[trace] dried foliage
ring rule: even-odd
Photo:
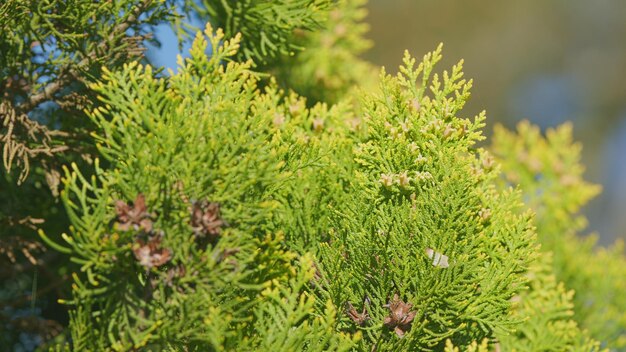
[[[0,142],[3,146],[2,154],[3,158],[3,165],[7,173],[10,173],[14,162],[21,171],[17,181],[18,185],[24,181],[30,170],[30,159],[36,158],[44,155],[48,157],[53,157],[53,154],[66,151],[70,148],[64,145],[52,145],[54,137],[63,137],[65,134],[59,131],[51,131],[46,127],[32,120],[25,114],[18,114],[8,101],[2,101],[0,104],[0,117],[2,120],[2,126],[3,132],[0,136]]]
[[[368,315],[367,308],[364,301],[364,305],[362,311],[359,313],[353,305],[349,302],[347,302],[346,314],[358,325],[360,326],[364,326],[369,319],[370,321],[369,313]],[[369,304],[369,301],[365,301],[368,302]]]

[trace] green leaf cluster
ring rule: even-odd
[[[406,52],[397,75],[372,74],[373,66],[357,57],[367,48],[364,0],[200,1],[8,1],[0,6],[3,27],[17,30],[0,41],[8,54],[0,64],[8,98],[3,98],[0,112],[4,120],[42,134],[30,147],[55,147],[65,136],[50,134],[49,128],[75,132],[89,152],[74,148],[62,161],[62,176],[41,164],[30,178],[20,178],[31,192],[2,192],[3,204],[23,206],[19,194],[32,194],[40,212],[19,209],[23,213],[59,220],[55,224],[38,230],[40,238],[66,262],[60,270],[70,281],[63,302],[70,310],[68,327],[51,350],[111,351],[579,351],[620,350],[626,347],[625,259],[622,245],[596,250],[594,238],[578,239],[586,221],[578,212],[600,189],[583,180],[579,145],[572,142],[570,125],[547,131],[546,137],[526,122],[514,133],[498,127],[490,147],[482,147],[485,114],[463,116],[473,82],[464,78],[462,61],[445,72],[437,69],[442,46],[418,61]],[[165,19],[182,33],[179,10],[215,24],[196,34],[189,55],[169,77],[138,58],[145,29]],[[34,110],[46,100],[61,104],[68,94],[81,99],[71,105],[77,128],[69,127],[67,110],[48,116],[41,130]],[[56,215],[54,198],[40,194],[44,177],[61,185],[60,199],[65,211]],[[7,188],[14,180],[8,171],[0,180]],[[39,44],[50,57],[37,62]],[[3,142],[15,143],[12,133],[2,132]],[[31,230],[39,227],[27,222],[18,224]]]
[[[62,197],[74,226],[62,250],[70,252],[86,277],[76,274],[71,322],[74,348],[78,350],[182,349],[201,350],[347,350],[357,337],[333,331],[336,309],[328,304],[320,315],[316,314],[316,298],[306,289],[316,273],[311,255],[298,255],[287,248],[281,232],[273,232],[275,212],[280,205],[272,196],[280,191],[289,175],[277,143],[272,141],[274,129],[264,128],[275,116],[275,111],[265,109],[275,94],[257,95],[255,75],[249,71],[249,64],[230,63],[222,65],[238,49],[238,38],[223,41],[222,31],[213,35],[209,26],[206,33],[213,51],[209,59],[204,53],[209,44],[201,33],[191,49],[192,57],[181,64],[180,72],[169,80],[154,78],[150,67],[133,64],[118,72],[107,72],[104,81],[93,88],[100,93],[103,105],[90,114],[101,131],[94,136],[109,166],[106,170],[98,166],[91,180],[84,178],[77,168],[66,170],[65,187]],[[117,230],[111,215],[114,199],[135,199],[137,193],[145,194],[149,209],[157,212],[154,227],[163,233],[163,245],[173,253],[166,270],[142,267],[132,253],[137,232]],[[208,244],[194,237],[189,220],[190,199],[218,202],[227,225],[216,244]]]
[[[2,159],[0,174],[0,267],[0,343],[4,349],[17,350],[37,341],[49,341],[65,329],[67,309],[55,302],[58,297],[68,296],[71,266],[67,258],[41,244],[37,231],[43,228],[54,238],[68,227],[68,218],[59,200],[61,166],[75,161],[80,167],[90,167],[96,152],[89,134],[94,127],[84,112],[95,105],[95,95],[85,86],[100,78],[102,65],[114,70],[123,63],[142,59],[144,41],[150,37],[151,26],[173,19],[173,2],[156,0],[94,1],[88,0],[2,0],[0,4],[0,129],[0,152]]]
[[[150,67],[131,63],[118,71],[106,71],[101,82],[93,86],[102,104],[89,113],[98,130],[92,135],[107,166],[96,163],[94,175],[89,179],[75,166],[66,170],[62,197],[73,225],[64,245],[49,242],[81,266],[74,276],[71,322],[74,349],[223,350],[440,350],[454,346],[470,350],[490,346],[510,346],[517,350],[549,349],[555,346],[598,346],[571,322],[571,297],[538,260],[532,214],[523,210],[520,191],[497,188],[500,172],[490,153],[475,145],[482,137],[484,113],[470,119],[459,116],[472,84],[463,78],[461,63],[440,74],[433,69],[441,57],[441,46],[418,64],[408,53],[396,78],[382,73],[378,92],[361,94],[361,104],[317,105],[308,110],[302,97],[278,89],[272,81],[262,89],[250,63],[235,62],[240,36],[227,40],[222,31],[209,28],[196,36],[189,59],[180,60],[180,70],[169,78],[158,78]],[[216,240],[206,241],[194,233],[193,207],[202,199],[219,204],[222,227]],[[122,230],[118,202],[131,202],[139,194],[144,195],[154,230],[138,227]],[[150,250],[168,252],[164,262],[147,267],[137,253],[143,237],[159,235],[163,239]],[[536,306],[553,308],[554,314],[533,319]],[[393,306],[399,300],[408,307],[403,316]],[[533,336],[536,329],[551,336]]]
[[[596,235],[583,238],[578,237],[588,221],[579,213],[581,208],[600,191],[600,187],[586,182],[582,177],[584,169],[580,162],[581,144],[573,142],[571,123],[548,130],[544,138],[538,129],[527,122],[521,122],[514,133],[499,126],[495,131],[491,148],[502,166],[503,174],[501,182],[518,184],[524,195],[524,202],[536,212],[536,223],[539,242],[543,251],[552,255],[552,270],[557,279],[565,284],[566,289],[573,290],[573,319],[596,339],[604,342],[608,347],[620,350],[626,348],[626,297],[620,293],[626,291],[626,261],[623,244],[619,242],[608,248],[596,248]]]
[[[217,28],[222,28],[228,37],[232,37],[237,34],[242,34],[241,49],[234,56],[240,60],[254,59],[258,64],[265,64],[283,55],[294,55],[295,51],[304,49],[294,41],[295,31],[309,31],[321,28],[323,20],[332,4],[330,0],[221,0],[202,0],[197,2],[186,0],[184,8],[195,10],[196,15],[202,18],[208,18]]]

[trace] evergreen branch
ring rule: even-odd
[[[16,107],[17,112],[26,112],[30,111],[42,103],[53,98],[54,95],[62,89],[74,78],[80,77],[79,71],[87,68],[90,62],[97,58],[98,52],[105,52],[108,48],[108,42],[112,41],[119,35],[123,35],[131,26],[137,22],[140,15],[152,4],[153,0],[144,0],[132,10],[125,20],[115,26],[109,35],[108,40],[103,41],[97,45],[95,49],[88,53],[81,61],[76,64],[76,67],[67,67],[59,73],[58,77],[43,88],[40,93],[30,95],[25,102]]]

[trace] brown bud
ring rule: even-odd
[[[347,121],[348,126],[349,124],[350,130],[355,131],[359,129],[362,124],[361,118],[355,117],[348,120]]]
[[[212,239],[218,238],[225,223],[221,218],[219,203],[213,202],[208,202],[204,200],[203,201],[192,202],[191,217],[191,223],[194,233],[197,237],[204,237],[208,236]]]
[[[147,242],[141,239],[138,239],[133,247],[133,253],[141,265],[149,269],[153,267],[158,267],[168,262],[171,258],[172,251],[169,249],[161,247],[161,243],[162,235],[154,235],[149,238]]]
[[[314,132],[320,132],[323,130],[324,126],[324,120],[320,118],[317,118],[313,120],[313,124],[312,124]]]
[[[293,116],[295,116],[299,114],[302,109],[301,103],[297,102],[296,103],[292,104],[288,107],[289,113]]]
[[[274,116],[273,123],[275,127],[281,127],[285,122],[285,117],[283,114],[277,113]]]
[[[366,321],[370,319],[370,318],[366,307],[364,303],[363,309],[361,313],[358,312],[350,302],[348,302],[347,305],[346,312],[347,314],[357,325],[362,326],[364,325]]]
[[[491,217],[492,213],[491,209],[487,208],[480,209],[478,214],[482,221],[488,221]]]
[[[495,163],[495,161],[493,157],[491,155],[487,154],[482,158],[482,165],[485,170],[490,170],[494,167]]]
[[[145,198],[143,194],[139,193],[134,201],[132,206],[123,201],[119,200],[115,201],[115,209],[117,217],[117,228],[121,231],[128,231],[132,228],[135,230],[142,230],[147,233],[151,232],[153,224],[151,214],[147,212],[147,208],[145,202]]]
[[[411,325],[416,315],[416,311],[411,311],[412,307],[413,307],[411,303],[405,303],[404,301],[400,300],[398,295],[395,293],[393,299],[386,306],[390,311],[390,315],[384,318],[384,325],[388,328],[393,330],[399,337],[403,337],[406,332],[411,328]]]
[[[421,106],[419,101],[416,97],[409,102],[409,106],[413,111],[418,112]]]
[[[165,279],[166,286],[167,285],[171,287],[175,278],[180,278],[185,276],[186,274],[186,269],[184,265],[183,264],[179,264],[179,265],[173,267],[167,270],[167,275]]]

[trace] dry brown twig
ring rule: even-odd
[[[118,40],[123,40],[125,53],[134,57],[140,56],[144,53],[140,44],[144,38],[140,36],[127,36],[126,31],[139,20],[139,16],[152,4],[154,0],[144,0],[129,13],[125,20],[114,27],[107,39],[102,41],[90,52],[76,64],[66,66],[59,70],[59,74],[44,87],[37,90],[24,82],[19,77],[7,79],[3,85],[5,93],[0,102],[0,141],[2,145],[3,165],[8,174],[15,163],[21,170],[17,181],[18,185],[24,182],[30,171],[31,164],[30,160],[42,157],[53,157],[71,149],[66,140],[70,134],[64,131],[50,129],[46,126],[30,118],[28,114],[46,101],[60,101],[63,105],[71,104],[73,100],[84,106],[85,101],[55,96],[74,81],[84,81],[84,72],[96,61],[101,61],[103,56],[115,60],[119,53],[110,51],[110,44]],[[26,101],[14,107],[9,91],[19,91],[21,95],[26,92]]]

